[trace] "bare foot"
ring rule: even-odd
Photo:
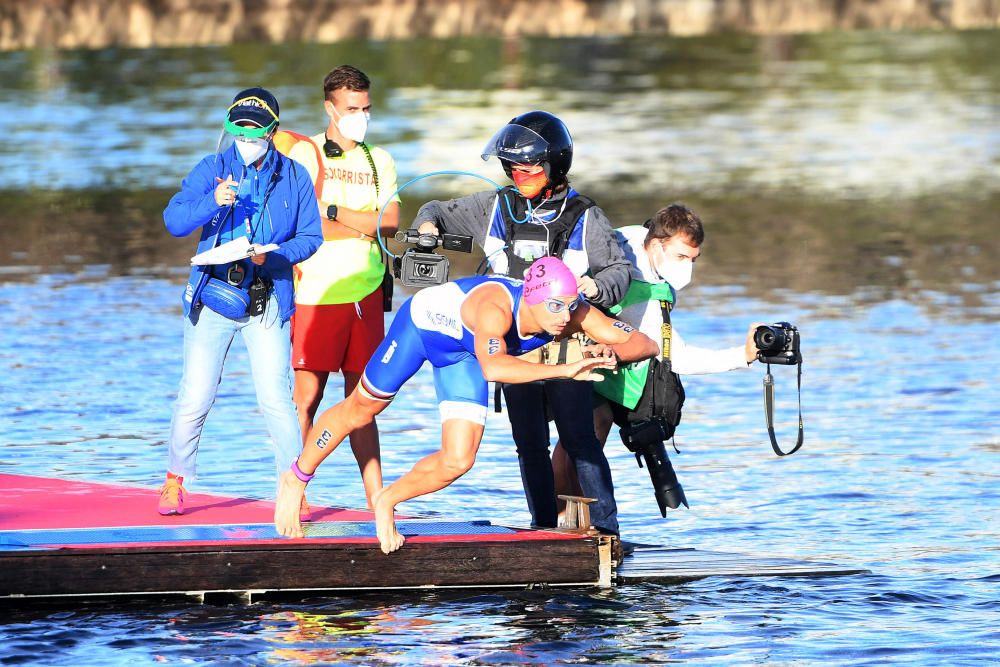
[[[305,490],[306,484],[298,479],[290,469],[282,474],[279,480],[279,487],[274,516],[276,530],[281,535],[296,538],[304,537],[299,518],[299,511]]]
[[[386,487],[373,494],[372,500],[374,508],[377,535],[383,553],[388,554],[399,549],[403,546],[405,539],[396,529],[394,518],[394,507],[388,501],[382,501],[383,496],[388,487]]]

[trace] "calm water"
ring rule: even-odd
[[[678,197],[704,212],[710,241],[691,286],[683,291],[674,323],[690,342],[707,346],[736,344],[751,321],[793,320],[803,335],[806,446],[791,458],[776,459],[767,442],[759,388],[764,369],[687,379],[688,399],[673,461],[693,507],[660,519],[645,474],[620,444],[609,443],[625,538],[648,543],[837,562],[871,569],[870,575],[848,577],[711,579],[680,585],[627,586],[607,591],[417,592],[218,606],[170,603],[92,604],[45,610],[4,609],[0,617],[0,661],[6,664],[293,663],[415,664],[626,663],[757,664],[985,664],[1000,654],[1000,456],[998,211],[998,35],[994,33],[675,40],[482,42],[0,54],[5,94],[0,106],[16,138],[0,148],[5,206],[0,211],[0,426],[0,471],[149,485],[151,514],[166,457],[165,439],[180,369],[179,297],[193,241],[167,237],[156,217],[171,189],[218,135],[211,114],[242,84],[273,80],[289,127],[316,127],[315,83],[333,62],[355,61],[380,83],[372,138],[393,148],[403,180],[434,169],[466,168],[497,178],[476,156],[493,127],[528,106],[562,109],[577,139],[576,177],[623,225]],[[267,435],[255,406],[245,351],[237,342],[203,438],[198,491],[267,497],[273,475]],[[477,467],[446,491],[403,505],[404,511],[524,524],[528,519],[505,415],[491,415]],[[393,479],[439,443],[437,409],[429,374],[422,371],[381,419],[387,478]],[[359,506],[364,498],[348,448],[331,457],[309,490],[315,502]],[[794,438],[794,371],[776,367],[779,433],[784,445]],[[437,184],[435,194],[450,196],[479,183]]]

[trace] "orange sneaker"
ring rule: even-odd
[[[300,506],[300,513],[299,518],[301,523],[312,521],[312,515],[311,508],[304,494]]]
[[[160,489],[160,496],[158,508],[159,514],[166,516],[171,515],[182,515],[184,512],[184,494],[186,492],[181,483],[177,478],[168,478],[164,484]]]

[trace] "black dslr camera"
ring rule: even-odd
[[[801,363],[802,359],[800,351],[800,338],[798,330],[795,326],[787,322],[779,322],[771,325],[763,325],[756,328],[754,335],[754,341],[758,349],[757,358],[761,362],[769,364],[792,365]]]
[[[402,256],[395,257],[393,264],[393,273],[405,286],[416,287],[442,284],[448,281],[450,264],[447,257],[433,252],[439,246],[446,250],[472,253],[473,237],[444,233],[440,237],[434,234],[421,234],[414,229],[395,233],[395,240],[415,246],[405,250]]]

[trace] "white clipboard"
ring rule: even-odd
[[[272,251],[278,249],[280,245],[274,244],[261,245],[250,243],[246,237],[240,237],[194,256],[190,259],[191,265],[212,265],[225,264]]]

